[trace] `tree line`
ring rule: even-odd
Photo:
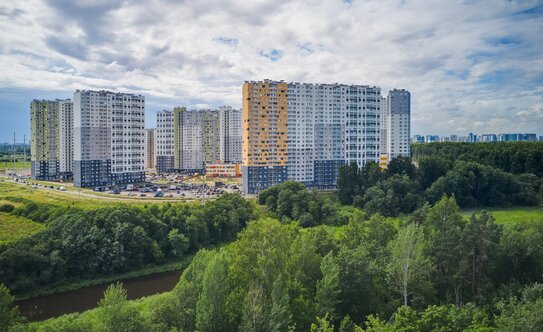
[[[361,168],[355,163],[342,166],[339,173],[337,197],[344,204],[350,204],[363,209],[369,213],[379,213],[385,216],[394,216],[411,213],[426,203],[436,203],[443,195],[454,196],[461,207],[487,207],[498,206],[505,207],[515,205],[538,205],[543,195],[542,179],[532,173],[511,174],[497,168],[476,162],[458,159],[454,160],[440,156],[426,156],[419,159],[414,163],[410,157],[399,157],[392,159],[385,171],[381,170],[376,162],[369,162]]]
[[[471,161],[496,168],[509,173],[516,174],[531,173],[541,177],[543,176],[543,142],[498,142],[488,143],[484,142],[478,143],[438,143],[414,144],[411,146],[413,158],[417,161],[423,157],[434,156],[441,157],[450,160],[456,160]]]
[[[87,211],[71,208],[56,208],[36,203],[29,203],[15,209],[11,213],[26,216],[34,220],[47,223],[47,228],[43,231],[12,243],[0,246],[0,281],[16,294],[35,290],[41,287],[64,282],[95,278],[136,269],[142,266],[182,257],[203,247],[224,242],[233,241],[239,231],[245,227],[248,221],[256,218],[254,205],[237,194],[226,194],[215,200],[209,202],[204,206],[189,204],[166,204],[160,207],[153,205],[147,208],[124,206],[110,207]]]

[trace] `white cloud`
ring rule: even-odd
[[[241,86],[244,80],[281,79],[289,81],[334,82],[379,85],[386,91],[392,88],[406,88],[412,92],[413,133],[448,133],[482,129],[498,131],[520,130],[542,133],[541,110],[543,75],[543,36],[540,32],[543,23],[541,7],[528,14],[517,14],[540,5],[539,1],[404,1],[354,1],[350,4],[339,1],[220,0],[181,2],[166,0],[140,1],[103,1],[35,0],[21,1],[9,0],[0,5],[0,88],[36,89],[66,91],[78,88],[101,88],[144,93],[157,109],[177,105],[241,105]]]

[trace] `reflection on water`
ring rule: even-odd
[[[69,313],[80,312],[91,309],[96,307],[104,292],[109,284],[87,287],[76,290],[33,298],[16,302],[20,309],[21,313],[31,321],[39,321]],[[145,276],[126,279],[121,281],[126,289],[129,299],[135,299],[163,292],[170,291],[175,286],[179,279],[182,271],[178,270]]]

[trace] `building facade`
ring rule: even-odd
[[[247,193],[256,193],[270,186],[290,179],[302,182],[308,186],[322,189],[335,188],[340,166],[346,163],[355,162],[361,166],[370,161],[379,162],[380,146],[380,123],[381,101],[380,88],[373,86],[330,84],[289,83],[265,80],[257,82],[245,82],[243,89],[242,132],[243,191]]]
[[[223,106],[218,109],[219,115],[219,159],[224,163],[229,163],[240,164],[242,157],[242,150],[241,133],[242,131],[241,110],[234,109],[229,106]]]
[[[228,177],[226,178],[241,177],[241,169],[239,164],[227,163],[229,164],[221,163],[216,164],[206,164],[206,176],[211,177]]]
[[[72,176],[73,168],[73,104],[70,99],[50,101],[46,100],[33,100],[30,106],[31,114],[31,178],[38,180],[52,180],[67,179]]]
[[[145,160],[144,156],[145,142],[145,131],[144,127],[145,101],[144,96],[138,95],[105,91],[77,90],[74,94],[74,185],[80,187],[91,187],[143,182],[145,178]]]
[[[219,158],[219,112],[216,110],[196,110],[188,111],[183,107],[174,108],[174,167],[176,171],[184,173],[187,172],[204,172],[206,164],[215,163]]]
[[[173,112],[168,110],[164,110],[157,112],[156,117],[157,126],[156,131],[155,149],[156,159],[156,163],[155,163],[157,172],[174,172],[174,119]]]
[[[385,155],[384,159],[388,160],[387,149],[387,138],[388,140],[387,133],[388,117],[387,113],[388,107],[388,102],[386,97],[381,97],[380,118],[380,153],[381,155]]]
[[[386,142],[388,158],[391,160],[398,156],[410,156],[410,111],[411,107],[410,94],[406,89],[395,89],[390,91],[387,97],[387,127],[387,142]]]
[[[155,128],[145,129],[145,169],[155,169],[156,167],[156,155],[155,151],[156,141],[156,130]]]

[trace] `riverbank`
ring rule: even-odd
[[[33,298],[76,290],[87,287],[112,283],[126,279],[148,276],[154,274],[184,269],[185,267],[189,265],[193,255],[156,265],[148,265],[136,270],[104,277],[86,280],[66,280],[60,283],[44,287],[38,290],[20,294],[14,294],[15,298],[17,302]]]
[[[99,302],[103,297],[106,290],[110,283],[83,288],[71,291],[38,297],[16,302],[22,315],[30,321],[36,322],[71,314],[82,313],[97,308]],[[159,273],[144,276],[125,279],[120,280],[127,292],[127,300],[135,300],[149,296],[158,295],[172,290],[178,282],[183,271],[182,269],[172,271]]]

